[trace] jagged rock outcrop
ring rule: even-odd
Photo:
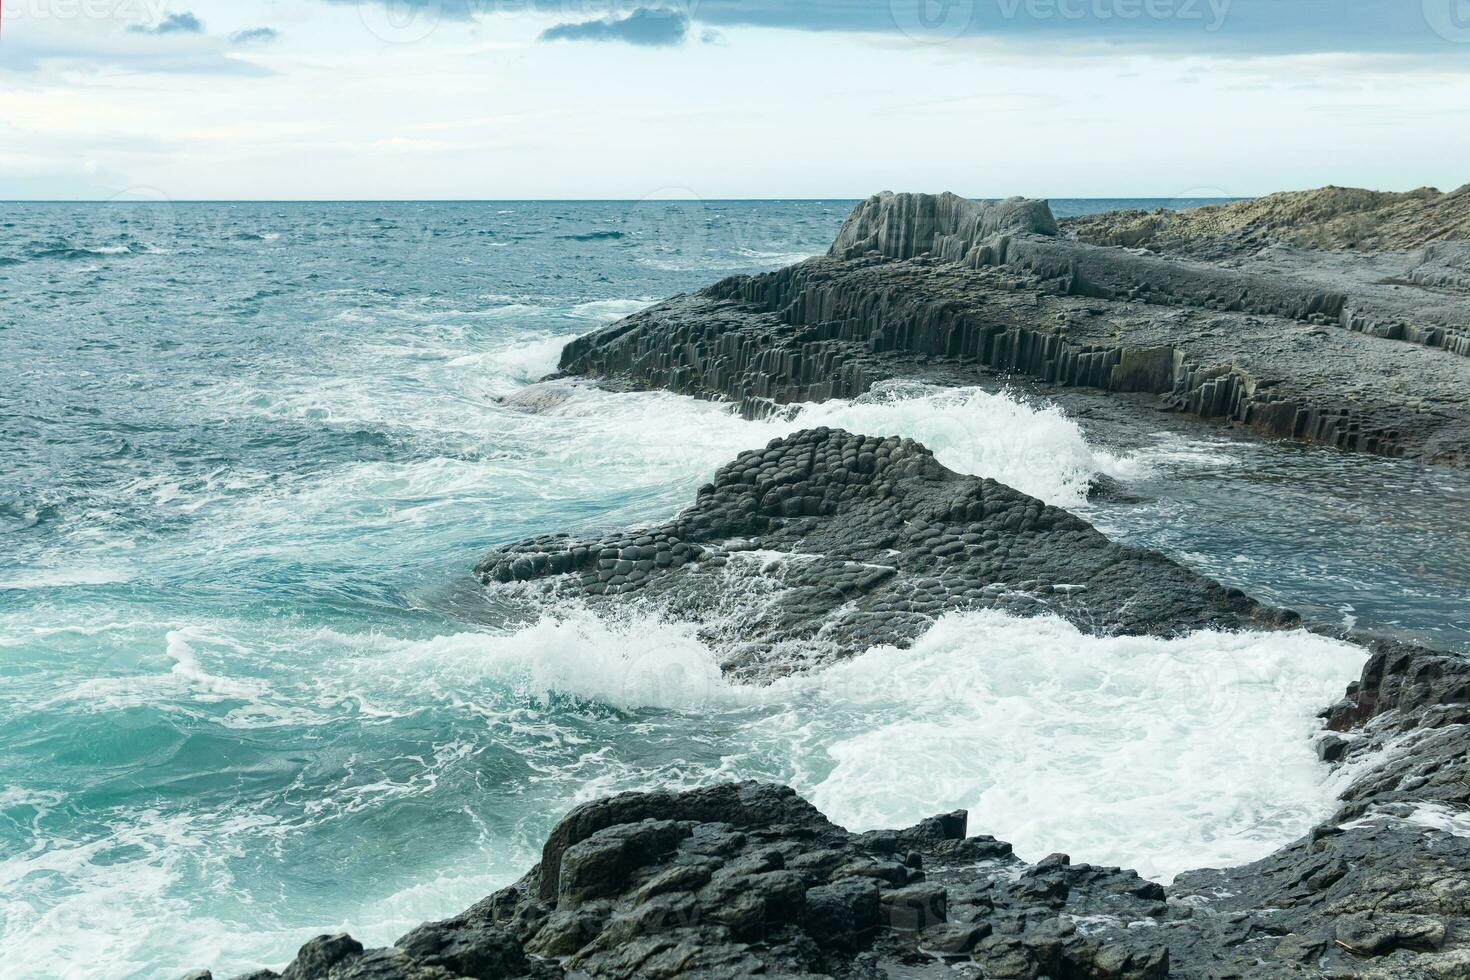
[[[305,944],[282,972],[260,971],[240,980],[658,980],[779,976],[863,980],[933,977],[1111,980],[1316,977],[1411,980],[1470,977],[1470,660],[1380,639],[1360,676],[1340,703],[1324,708],[1320,755],[1353,774],[1334,818],[1262,860],[1243,867],[1186,872],[1167,887],[1120,868],[1075,864],[1064,854],[1027,863],[992,836],[971,836],[964,810],[935,816],[911,828],[855,834],[834,825],[787,787],[736,782],[683,792],[628,793],[579,805],[552,829],[538,863],[522,879],[450,919],[424,924],[388,947],[370,949],[346,934],[323,935]],[[1113,548],[1078,520],[989,481],[956,477],[913,443],[813,429],[740,457],[701,492],[699,503],[665,530],[607,539],[580,577],[568,563],[585,560],[567,539],[544,539],[498,554],[480,568],[493,579],[558,574],[574,587],[631,597],[731,556],[705,544],[735,530],[786,547],[882,548],[890,582],[922,572],[941,584],[951,575],[983,574],[1014,559],[1085,573],[1104,555],[1127,588],[1159,588],[1166,594],[1109,602],[1162,602],[1151,614],[1162,624],[1178,615],[1268,622],[1260,606],[1146,553]],[[873,563],[827,566],[831,586],[870,573]],[[1063,546],[1082,555],[1070,568]],[[1192,603],[1178,586],[1200,591]]]
[[[663,525],[591,540],[545,535],[497,549],[475,569],[485,584],[531,581],[596,602],[637,597],[682,618],[712,624],[728,671],[747,679],[765,678],[860,652],[876,644],[907,644],[947,611],[988,607],[1020,615],[1053,614],[1094,633],[1175,634],[1202,628],[1232,629],[1293,624],[1295,615],[1261,606],[1240,593],[1194,573],[1159,553],[1114,544],[1080,518],[991,480],[957,474],[941,465],[927,449],[909,439],[869,437],[817,427],[742,454],[718,471],[690,508]],[[720,600],[728,594],[741,610],[732,622]],[[798,661],[791,651],[803,643],[806,655]]]
[[[1374,812],[1411,813],[1424,806],[1444,807],[1466,815],[1465,833],[1470,833],[1470,690],[1470,658],[1379,641],[1360,678],[1343,701],[1323,713],[1330,729],[1349,734],[1345,739],[1325,742],[1325,751],[1336,761],[1368,767],[1341,796],[1343,818],[1371,816]]]
[[[1122,933],[1103,941],[1084,934],[1068,918],[1102,909],[1135,921],[1164,911],[1163,888],[1120,869],[1070,865],[1061,855],[1031,867],[1013,857],[1010,846],[989,837],[967,837],[964,811],[938,816],[907,830],[852,834],[834,825],[786,787],[746,782],[681,793],[629,793],[573,809],[549,836],[541,863],[523,879],[455,918],[422,926],[388,949],[366,950],[347,935],[323,936],[307,944],[280,976],[286,980],[427,980],[582,977],[628,980],[769,976],[871,978],[965,961],[993,976],[1060,975],[1141,980],[1168,977],[1170,956],[1154,935]]]
[[[1277,193],[1260,198],[1185,210],[1124,210],[1066,219],[1062,224],[1066,232],[1081,241],[1097,245],[1117,245],[1216,257],[1227,254],[1256,250],[1277,241],[1308,248],[1376,251],[1417,249],[1431,242],[1470,239],[1470,188],[1468,184],[1446,194],[1427,187],[1401,194],[1331,186],[1307,191]]]
[[[928,253],[960,260],[992,236],[1006,233],[1056,236],[1059,228],[1049,207],[1044,201],[1016,197],[993,203],[969,200],[947,192],[939,194],[894,193],[885,191],[860,203],[845,220],[828,253],[835,258],[853,258],[876,252],[891,258],[905,259]]]
[[[1416,284],[1465,294],[1470,294],[1470,241],[1453,241],[1433,244],[1428,246],[1414,256],[1407,273],[1408,280]],[[1470,295],[1466,296],[1466,302],[1470,304]]]
[[[1043,280],[1063,280],[1066,294],[1113,300],[1143,298],[1152,303],[1235,310],[1303,320],[1340,318],[1347,303],[1346,295],[1314,286],[1218,268],[1202,263],[1171,261],[1153,256],[1080,246],[1075,242],[1057,238],[1057,224],[1046,202],[1014,197],[997,203],[974,202],[947,192],[939,195],[885,192],[859,204],[847,218],[828,253],[831,258],[851,259],[873,254],[900,260],[926,255],[938,262],[1006,266],[1035,274]]]

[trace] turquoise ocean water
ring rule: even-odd
[[[945,621],[912,652],[872,651],[850,666],[759,693],[725,684],[702,643],[680,624],[551,608],[535,625],[509,625],[467,571],[488,547],[526,534],[637,523],[671,515],[727,457],[806,422],[916,435],[952,466],[1005,480],[1261,595],[1323,617],[1391,628],[1467,649],[1467,480],[1454,473],[1318,450],[1161,435],[1143,450],[1091,445],[1060,412],[998,395],[905,388],[803,411],[795,421],[744,422],[717,406],[661,393],[612,394],[590,387],[548,416],[512,412],[494,401],[552,370],[563,342],[666,295],[823,252],[852,202],[0,205],[0,944],[9,977],[170,977],[199,966],[224,974],[284,963],[305,938],[338,928],[384,943],[425,918],[452,914],[528,869],[553,822],[575,802],[619,789],[756,777],[793,782],[835,818],[854,826],[894,825],[959,805],[976,811],[975,829],[1015,840],[1023,855],[1061,849],[1165,877],[1189,865],[1252,858],[1304,829],[1330,804],[1332,786],[1311,758],[1312,714],[1358,669],[1361,653],[1320,639],[1199,636],[1172,642],[1095,640],[1056,624],[968,614]],[[1089,509],[1082,490],[1097,471],[1128,481],[1139,501]],[[1130,795],[1141,772],[1172,788],[1143,807]],[[1054,202],[1059,215],[1135,202]],[[1223,725],[1240,747],[1232,760],[1213,758]]]

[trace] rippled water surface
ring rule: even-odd
[[[998,395],[907,386],[803,410],[795,420],[746,422],[715,405],[659,393],[613,394],[587,388],[548,415],[517,413],[494,402],[550,370],[564,341],[668,294],[823,251],[851,202],[718,204],[4,205],[0,242],[0,936],[9,976],[168,977],[205,965],[222,974],[282,964],[305,938],[336,927],[384,943],[423,919],[454,913],[529,868],[548,829],[572,803],[618,789],[754,777],[786,780],[851,827],[895,825],[960,805],[1029,857],[1060,849],[1165,878],[1188,866],[1252,859],[1302,831],[1329,806],[1334,787],[1313,760],[1313,715],[1360,667],[1360,650],[1306,635],[1124,640],[1084,637],[1062,624],[971,613],[946,618],[911,651],[874,650],[841,667],[758,692],[725,684],[691,631],[630,609],[616,620],[555,608],[536,626],[508,628],[466,571],[492,545],[535,532],[629,524],[671,515],[728,456],[806,423],[916,436],[956,469],[997,477],[1276,602],[1467,648],[1467,482],[1459,474],[1308,449],[1161,435],[1142,450],[1093,445],[1061,412]],[[1087,506],[1085,485],[1099,471],[1124,480],[1137,502]]]

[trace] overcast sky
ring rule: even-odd
[[[1401,190],[1428,184],[1450,189],[1470,180],[1470,0],[698,0],[673,3],[510,0],[0,0],[0,198],[334,199],[860,197],[881,189],[952,190],[970,196],[1241,196],[1334,183]]]

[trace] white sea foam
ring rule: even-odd
[[[932,450],[941,462],[960,473],[988,476],[1054,504],[1073,507],[1085,501],[1090,479],[1100,473],[1127,479],[1138,469],[1134,461],[1090,446],[1078,425],[1055,406],[1037,405],[1011,395],[972,388],[948,389],[909,384],[883,385],[861,398],[798,406],[790,417],[751,421],[739,419],[722,406],[659,393],[611,394],[590,389],[558,411],[557,419],[598,429],[597,441],[580,444],[591,457],[625,458],[629,452],[699,459],[711,470],[742,449],[752,448],[799,429],[825,425],[867,435],[913,437]],[[563,434],[576,442],[578,433],[570,429]]]
[[[293,940],[301,943],[320,930],[299,929],[292,933],[263,934],[236,921],[202,912],[202,898],[230,892],[229,841],[270,833],[270,819],[251,814],[162,812],[144,808],[116,818],[108,835],[75,841],[51,838],[44,848],[0,859],[0,896],[0,930],[0,942],[7,951],[6,974],[17,977],[64,977],[68,980],[98,980],[122,976],[167,976],[200,962],[217,962],[227,950],[234,958],[254,952],[276,957]],[[182,875],[203,869],[208,884],[193,900],[176,891]],[[29,882],[68,881],[68,888],[47,892],[47,904],[28,902]],[[267,963],[235,959],[244,968]]]
[[[347,463],[243,497],[226,486],[218,489],[231,504],[209,524],[214,547],[242,556],[322,540],[347,559],[359,548],[376,548],[374,531],[412,527],[413,537],[393,536],[405,546],[428,547],[435,532],[457,542],[467,522],[496,528],[510,522],[524,529],[575,528],[566,515],[594,515],[601,526],[663,520],[687,505],[693,490],[738,453],[807,426],[830,425],[869,435],[912,436],[936,452],[939,460],[959,472],[987,476],[1063,507],[1083,504],[1090,481],[1099,472],[1126,480],[1141,464],[1090,445],[1075,422],[1056,409],[1002,393],[911,385],[885,385],[862,398],[799,406],[788,417],[745,420],[723,404],[662,392],[613,393],[588,384],[568,385],[569,398],[538,414],[498,405],[491,397],[512,393],[553,367],[565,337],[550,332],[534,340],[448,360],[416,359],[412,367],[437,398],[425,398],[422,388],[388,383],[379,388],[326,384],[265,397],[241,386],[212,400],[219,413],[328,421],[338,428],[361,427],[392,432],[421,446],[415,458]],[[345,519],[352,523],[352,535],[341,534]],[[206,496],[190,491],[197,504]]]
[[[577,334],[546,333],[528,341],[523,341],[481,353],[461,356],[450,363],[456,368],[471,366],[520,384],[534,382],[556,371],[562,350]]]
[[[372,640],[350,664],[350,674],[381,701],[414,703],[423,697],[472,696],[477,687],[508,685],[535,699],[568,696],[630,710],[650,708],[698,715],[700,728],[724,731],[720,763],[698,780],[761,775],[777,759],[776,775],[795,784],[834,820],[853,829],[905,826],[936,812],[969,808],[972,830],[1010,840],[1030,860],[1061,849],[1086,862],[1126,865],[1161,881],[1192,867],[1235,865],[1260,858],[1329,815],[1342,778],[1319,765],[1313,746],[1320,711],[1362,667],[1363,649],[1308,633],[1199,633],[1177,639],[1090,636],[1055,618],[1023,619],[992,611],[946,615],[909,650],[881,647],[816,674],[794,676],[762,689],[731,684],[713,667],[715,656],[688,627],[634,614],[611,620],[578,609],[508,635],[463,634],[426,641]],[[626,772],[597,786],[601,792],[625,788]]]
[[[555,370],[568,334],[548,329],[465,354],[462,335],[404,337],[374,352],[374,364],[381,363],[382,383],[338,383],[306,378],[296,390],[278,385],[268,395],[232,381],[204,401],[222,415],[286,417],[420,434],[426,446],[442,446],[446,454],[440,462],[366,463],[365,491],[395,468],[431,468],[430,479],[404,478],[418,493],[447,498],[508,481],[542,487],[535,495],[587,494],[596,488],[663,487],[664,514],[679,507],[690,489],[738,452],[800,428],[826,424],[865,434],[912,436],[934,451],[941,462],[960,472],[991,477],[1056,505],[1075,507],[1084,503],[1090,479],[1100,473],[1127,480],[1149,466],[1141,454],[1122,456],[1089,444],[1080,427],[1057,407],[975,388],[942,388],[910,383],[888,383],[856,399],[797,406],[785,417],[752,421],[739,418],[728,405],[660,392],[614,393],[589,385],[573,387],[573,398],[541,416],[500,408],[491,401]],[[358,481],[350,471],[334,471],[326,479],[343,485],[321,487],[328,499]],[[479,454],[486,445],[505,448],[488,461]],[[592,305],[610,315],[612,300]],[[1170,444],[1169,453],[1185,453],[1189,447]]]
[[[760,250],[743,247],[736,250],[740,256],[774,267],[780,267],[801,262],[818,254],[808,251],[795,251],[791,252]]]
[[[132,575],[127,569],[116,567],[93,567],[89,568],[45,568],[14,571],[0,581],[0,590],[28,590],[113,584],[127,582]]]
[[[1470,810],[1446,804],[1418,802],[1411,804],[1399,803],[1373,807],[1363,816],[1343,824],[1342,829],[1351,829],[1387,823],[1402,823],[1470,839]],[[1391,746],[1366,764],[1360,763],[1352,768],[1355,775],[1376,765],[1391,765],[1404,745]]]
[[[568,314],[571,318],[609,322],[642,310],[658,301],[651,299],[610,299],[585,302],[572,307]]]
[[[189,687],[210,696],[248,700],[253,700],[261,696],[266,688],[258,683],[233,678],[210,672],[202,664],[194,646],[203,640],[235,646],[226,640],[211,636],[196,628],[186,627],[170,631],[166,636],[165,655],[174,662],[169,673]]]
[[[99,677],[72,690],[68,702],[89,712],[147,708],[198,713],[218,704],[228,729],[277,728],[326,733],[382,725],[440,732],[411,759],[387,769],[364,740],[329,781],[228,811],[132,811],[98,836],[59,841],[0,860],[0,940],[23,953],[18,975],[40,975],[49,963],[75,964],[80,977],[184,970],[198,964],[279,967],[281,954],[325,928],[345,928],[369,943],[386,943],[417,921],[449,914],[523,871],[547,820],[579,800],[627,789],[758,778],[790,782],[838,822],[855,829],[902,825],[958,806],[971,810],[971,830],[1011,840],[1026,859],[1063,849],[1080,861],[1122,864],[1163,880],[1185,867],[1248,861],[1295,837],[1330,812],[1338,782],[1314,757],[1315,712],[1361,667],[1363,650],[1305,633],[1231,635],[1205,632],[1178,639],[1090,637],[1059,621],[970,612],[944,617],[910,649],[878,648],[828,670],[756,688],[729,683],[714,666],[716,655],[687,624],[670,623],[634,606],[610,616],[571,605],[518,630],[418,639],[261,623],[121,624],[111,631],[163,638],[162,649],[119,677]],[[513,754],[494,791],[518,831],[485,827],[456,852],[451,866],[474,869],[441,878],[440,864],[388,883],[392,889],[331,907],[336,920],[221,915],[212,899],[197,908],[199,894],[230,895],[239,856],[264,850],[296,855],[300,837],[363,833],[401,806],[474,807],[450,782],[480,771],[489,752]],[[55,792],[16,791],[3,804],[51,809],[66,804]],[[233,668],[246,663],[273,678],[269,687]],[[62,891],[34,883],[65,880]]]
[[[1432,804],[1422,803],[1416,805],[1406,819],[1410,822],[1426,828],[1437,830],[1460,837],[1470,838],[1470,811],[1441,804]]]
[[[594,701],[622,709],[657,708],[685,711],[720,704],[731,705],[760,698],[759,691],[734,687],[724,680],[710,649],[698,639],[694,626],[639,614],[619,618],[595,615],[581,608],[543,617],[537,623],[514,633],[464,633],[422,641],[341,637],[365,655],[347,661],[345,666],[380,703],[391,691],[394,699],[444,696],[448,691],[468,692],[479,686],[507,686],[520,695],[544,702],[556,695]]]
[[[1302,632],[1259,634],[1200,633],[1177,639],[1087,636],[1057,619],[1022,620],[992,612],[947,616],[909,650],[878,649],[792,686],[810,688],[818,704],[795,706],[786,721],[799,740],[821,731],[814,744],[797,745],[797,783],[835,820],[859,828],[906,825],[927,814],[964,806],[971,811],[971,828],[1011,841],[1030,860],[1060,849],[1088,862],[1125,865],[1163,881],[1190,867],[1232,865],[1256,859],[1304,832],[1330,812],[1337,785],[1315,758],[1311,737],[1320,726],[1315,713],[1337,696],[1365,659],[1362,649]],[[810,717],[831,719],[813,727]]]
[[[829,425],[868,435],[902,435],[912,437],[934,451],[938,460],[957,472],[987,476],[1058,506],[1075,506],[1085,502],[1090,479],[1099,472],[1125,479],[1137,471],[1135,463],[1090,446],[1078,425],[1055,405],[1039,405],[1015,396],[969,388],[953,389],[907,383],[878,385],[871,393],[851,401],[842,400],[802,407],[794,419],[800,426]]]

